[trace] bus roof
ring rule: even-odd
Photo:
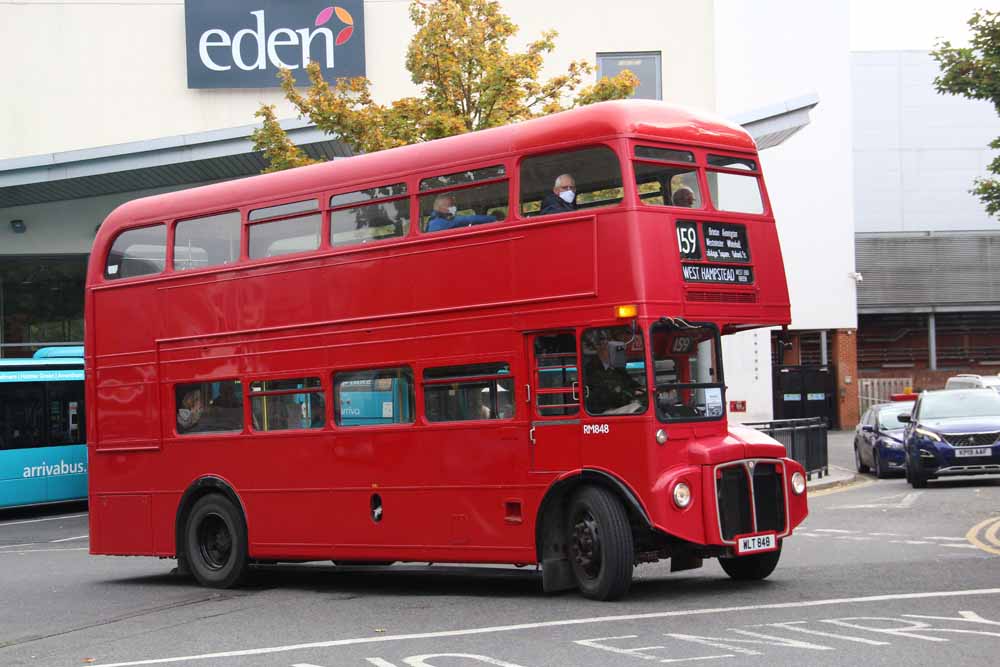
[[[669,143],[752,153],[756,151],[754,140],[742,127],[714,114],[648,100],[623,100],[595,104],[510,125],[308,166],[134,200],[124,204],[111,213],[99,230],[94,248],[100,248],[122,227],[137,223],[160,221],[212,211],[221,211],[252,203],[331,189],[332,184],[347,186],[384,179],[387,174],[401,176],[438,167],[444,173],[449,167],[511,153],[530,153],[578,142],[583,138],[597,141],[625,136]]]
[[[48,359],[83,358],[84,354],[84,350],[83,346],[55,346],[41,348],[36,351],[33,356],[34,359]]]

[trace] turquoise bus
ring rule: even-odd
[[[84,400],[84,371],[83,348],[79,346],[40,348],[31,359],[0,359],[0,508],[86,499],[87,494],[87,457]]]

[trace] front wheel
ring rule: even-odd
[[[724,571],[733,579],[742,581],[763,580],[773,572],[779,562],[781,551],[781,544],[775,551],[730,558],[720,558],[719,562]]]
[[[877,478],[882,479],[887,478],[887,472],[883,465],[881,456],[877,449],[873,449],[873,457],[875,465],[875,474]]]
[[[227,497],[217,494],[201,497],[192,508],[185,527],[185,560],[195,578],[201,585],[216,588],[228,588],[238,585],[246,575],[249,566],[246,525],[241,510]]]
[[[568,555],[575,580],[582,594],[589,598],[599,600],[612,600],[622,597],[630,587],[634,562],[634,546],[633,537],[627,515],[619,499],[612,493],[600,487],[586,487],[574,495],[569,506],[567,532]]]
[[[922,489],[927,487],[928,477],[916,468],[919,464],[913,464],[911,458],[907,456],[906,465],[907,478],[913,489]]]

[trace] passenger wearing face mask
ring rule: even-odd
[[[428,221],[426,231],[431,232],[445,230],[465,226],[494,222],[498,219],[492,215],[456,215],[457,211],[454,197],[449,194],[442,194],[435,198],[431,215]]]
[[[561,174],[555,181],[552,193],[546,195],[542,203],[541,214],[550,214],[574,211],[577,209],[575,179],[569,174]]]

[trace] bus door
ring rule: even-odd
[[[574,330],[530,334],[526,340],[531,371],[527,395],[531,417],[531,471],[563,471],[578,468],[581,462],[580,439],[581,422],[580,417],[579,353]]]

